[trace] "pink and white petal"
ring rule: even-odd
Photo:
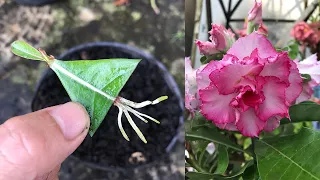
[[[237,63],[239,60],[236,56],[230,54],[226,54],[222,57],[224,58],[220,61],[219,62],[221,65],[221,67],[231,64]]]
[[[286,95],[286,101],[288,105],[290,105],[298,98],[302,91],[302,79],[298,70],[297,67],[296,63],[295,63],[292,61],[290,61],[291,69],[290,67],[289,83],[290,83],[289,87],[287,87],[285,95]]]
[[[222,67],[221,63],[218,62],[220,61],[211,61],[206,65],[204,65],[199,68],[196,73],[196,78],[198,89],[203,89],[209,86],[211,82],[211,80],[209,78],[210,73],[217,69],[221,68]]]
[[[185,74],[188,74],[192,72],[193,70],[192,65],[191,67],[191,62],[190,57],[185,57]]]
[[[220,52],[220,51],[216,49],[216,44],[213,43],[215,42],[204,41],[196,40],[196,42],[195,42],[199,49],[200,53],[200,54],[205,55],[212,55]]]
[[[241,113],[240,114],[239,120],[236,123],[236,125],[238,129],[244,136],[253,137],[258,137],[266,122],[263,121],[259,119],[259,118],[256,114],[253,108],[251,108],[246,111]]]
[[[236,87],[241,80],[243,76],[249,75],[254,77],[255,76],[259,74],[263,68],[263,66],[259,64],[250,64],[246,65],[240,64],[231,64],[219,69],[218,69],[212,72],[209,77],[210,77],[211,81],[215,84],[221,94],[228,94],[232,93],[236,91]]]
[[[320,61],[319,63],[313,64],[299,64],[299,63],[297,64],[299,71],[299,73],[304,74],[309,74],[313,80],[315,80],[319,85],[320,83]]]
[[[313,54],[311,55],[302,61],[297,62],[300,64],[305,64],[305,65],[309,64],[313,64],[318,63],[317,56],[317,54]]]
[[[212,83],[211,85],[204,89],[199,90],[200,102],[201,100],[200,111],[203,116],[204,116],[209,120],[211,120],[215,123],[221,124],[226,123],[231,123],[235,121],[236,119],[235,108],[233,108],[230,104],[232,100],[236,95],[236,94],[223,95],[219,94],[218,90]]]
[[[264,127],[264,131],[268,132],[272,132],[274,130],[279,127],[280,123],[280,120],[283,118],[280,116],[276,116],[269,118]]]
[[[227,130],[232,131],[237,131],[238,130],[234,122],[233,123],[229,123],[219,124],[215,123],[215,124],[218,128]]]
[[[269,40],[263,35],[254,32],[249,35],[238,39],[227,52],[227,54],[231,54],[239,58],[240,59],[242,59],[247,56],[250,56],[253,50],[257,48],[259,53],[259,57],[262,58],[266,58],[271,57],[277,55],[276,51]]]
[[[303,83],[303,89],[301,93],[297,99],[296,98],[296,103],[298,103],[309,100],[311,99],[312,95],[314,92],[311,86],[310,87],[310,83]]]
[[[275,116],[276,115],[287,115],[289,106],[286,103],[285,94],[287,86],[287,84],[283,82],[281,82],[278,78],[271,76],[269,77],[263,77],[265,81],[265,83],[263,86],[262,91],[265,98],[265,99],[258,107],[256,111],[257,111],[257,115],[262,121],[266,121],[271,117]]]
[[[273,76],[278,77],[281,81],[288,82],[288,78],[290,73],[290,66],[291,68],[290,61],[291,61],[287,54],[288,53],[279,53],[275,61],[271,62],[267,62],[264,66],[263,70],[261,71],[260,76]]]

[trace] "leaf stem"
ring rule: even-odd
[[[199,172],[204,172],[209,173],[205,170],[200,166],[195,158],[195,157],[192,152],[189,152],[189,159],[187,159],[187,162],[195,169]]]

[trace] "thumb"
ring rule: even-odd
[[[34,179],[49,173],[62,163],[82,142],[88,132],[90,121],[89,117],[83,106],[77,103],[70,102],[62,105],[52,107],[32,113],[10,119],[0,126],[0,179],[26,179]]]

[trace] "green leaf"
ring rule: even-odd
[[[222,177],[218,175],[206,173],[198,172],[188,172],[187,174],[186,172],[186,176],[190,179],[188,180],[211,180],[222,179]]]
[[[247,161],[240,170],[228,176],[226,176],[227,179],[239,177],[241,175],[242,175],[249,166],[253,165],[253,161]]]
[[[219,145],[217,151],[218,149],[218,165],[216,171],[215,169],[215,174],[224,174],[227,169],[229,163],[229,159],[228,152],[226,147],[222,145]]]
[[[303,83],[309,83],[307,82],[311,81],[311,76],[308,74],[301,74],[301,75],[303,79]]]
[[[202,56],[200,59],[200,61],[202,64],[206,64],[211,60],[208,60],[206,56]]]
[[[243,179],[244,180],[258,180],[260,179],[258,171],[257,166],[256,166],[252,164],[253,165],[248,166],[243,173],[242,177]]]
[[[320,121],[320,105],[316,103],[310,101],[306,101],[292,106],[289,108],[289,112],[290,118],[292,123],[308,121]],[[283,123],[285,123],[284,121]]]
[[[36,49],[30,45],[25,42],[21,41],[14,41],[11,45],[11,51],[15,54],[19,56],[27,59],[36,60],[44,60],[44,59],[40,52]]]
[[[99,126],[113,103],[113,99],[109,99],[94,91],[87,85],[82,84],[75,80],[65,72],[65,70],[69,72],[103,92],[112,97],[117,97],[120,91],[130,77],[140,60],[124,59],[105,59],[101,60],[89,60],[67,61],[54,60],[54,62],[50,66],[55,72],[59,78],[70,97],[72,101],[79,102],[85,107],[89,114],[91,119],[91,125],[88,133],[92,136]]]
[[[234,143],[229,139],[225,136],[220,133],[214,129],[206,127],[202,127],[196,130],[192,130],[188,132],[186,132],[186,139],[191,141],[192,140],[207,140],[216,143],[221,144],[227,147],[234,149],[238,151],[245,152],[242,147]]]
[[[319,154],[320,140],[320,132],[307,128],[303,128],[298,134],[282,137],[277,137],[266,139],[256,141],[255,148],[255,152],[257,159],[257,163],[261,179],[264,180],[270,180],[287,179],[304,180],[308,179],[320,180],[320,158]]]

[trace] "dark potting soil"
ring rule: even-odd
[[[162,72],[156,64],[149,61],[137,53],[128,53],[113,47],[99,47],[93,46],[72,53],[63,57],[63,59],[74,59],[72,60],[91,59],[124,58],[143,58],[119,95],[127,99],[137,102],[148,100],[153,100],[158,97],[164,95],[168,95],[169,99],[159,104],[139,109],[140,112],[150,115],[161,122],[161,124],[157,124],[150,121],[146,124],[134,116],[132,116],[135,122],[149,142],[145,145],[138,137],[125,118],[122,118],[124,128],[130,139],[130,142],[126,141],[122,136],[118,127],[117,122],[118,109],[112,106],[105,118],[93,137],[87,136],[85,140],[73,154],[75,156],[82,160],[100,165],[106,167],[120,167],[125,168],[134,167],[155,161],[166,153],[166,148],[176,134],[179,126],[179,119],[182,113],[182,109],[179,105],[179,97],[168,86]],[[43,78],[38,88],[32,107],[34,111],[47,107],[68,102],[70,99],[56,75],[50,70]]]

